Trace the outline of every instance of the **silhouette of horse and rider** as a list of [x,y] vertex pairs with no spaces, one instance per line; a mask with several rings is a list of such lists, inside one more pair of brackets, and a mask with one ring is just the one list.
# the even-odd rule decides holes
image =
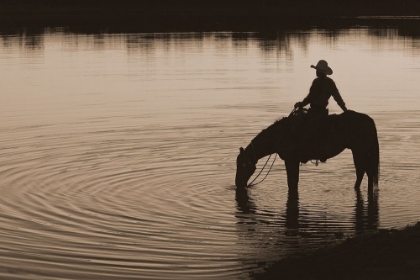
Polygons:
[[[235,180],[236,187],[246,187],[249,179],[255,171],[258,160],[268,155],[277,154],[285,161],[288,185],[289,189],[297,189],[299,180],[299,165],[310,160],[319,160],[323,162],[339,154],[347,148],[352,151],[356,174],[355,188],[359,189],[365,173],[367,174],[369,191],[378,184],[379,170],[379,145],[375,123],[368,115],[348,110],[333,80],[329,77],[333,72],[325,60],[320,60],[314,68],[317,76],[311,85],[309,93],[301,102],[297,102],[294,109],[290,115],[277,121],[259,133],[244,150],[241,146],[237,161],[237,168]],[[338,115],[328,115],[328,102],[331,95],[344,112]],[[303,108],[310,104],[309,110]]]
[[326,162],[325,154],[321,152],[322,147],[319,140],[322,139],[322,133],[321,129],[324,118],[328,116],[328,111],[327,106],[331,95],[345,113],[347,109],[334,81],[326,75],[332,75],[333,71],[325,60],[320,60],[316,66],[311,65],[311,68],[316,69],[317,78],[315,78],[310,88],[309,94],[302,101],[295,104],[295,108],[301,109],[310,103],[310,107],[304,123],[300,124],[299,131],[295,136],[298,144],[302,162],[306,162],[312,158],[302,158],[306,155],[308,155],[308,150],[315,148],[317,153],[315,157],[320,159],[322,162]]

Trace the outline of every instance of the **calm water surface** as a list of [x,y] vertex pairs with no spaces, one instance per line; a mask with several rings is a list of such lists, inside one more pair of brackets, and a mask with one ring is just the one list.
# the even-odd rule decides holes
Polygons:
[[[19,33],[0,36],[0,68],[1,82],[0,107],[0,278],[9,279],[249,279],[249,273],[287,255],[339,242],[350,236],[379,228],[401,227],[420,220],[420,177],[419,173],[420,111],[418,97],[420,90],[420,37],[402,37],[396,29],[370,29],[362,27],[331,32],[323,30],[295,31],[270,34],[244,33],[101,34],[85,35],[51,31],[40,34]],[[355,175],[351,154],[347,151],[319,166],[308,164],[302,166],[299,197],[288,197],[284,164],[277,160],[270,175],[263,183],[244,192],[237,192],[234,184],[235,162],[239,146],[246,146],[257,133],[277,119],[288,115],[294,104],[306,95],[315,74],[309,66],[325,58],[334,70],[334,79],[348,107],[353,110],[369,114],[376,121],[381,149],[381,173],[379,189],[373,197],[368,197],[365,180],[360,194],[353,190]],[[330,113],[340,113],[340,108],[331,100]]]

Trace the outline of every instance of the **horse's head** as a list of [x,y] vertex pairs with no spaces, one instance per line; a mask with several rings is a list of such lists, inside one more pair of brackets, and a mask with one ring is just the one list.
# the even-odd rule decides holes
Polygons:
[[253,159],[252,156],[248,155],[242,147],[241,146],[240,151],[240,152],[237,158],[237,168],[235,180],[235,185],[238,187],[246,187],[249,179],[252,176],[256,169],[256,164]]

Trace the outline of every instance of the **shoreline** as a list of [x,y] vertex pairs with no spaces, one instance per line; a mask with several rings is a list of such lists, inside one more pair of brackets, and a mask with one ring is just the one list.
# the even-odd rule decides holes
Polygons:
[[392,279],[420,279],[420,221],[417,224],[408,226],[402,229],[382,229],[377,232],[349,238],[344,242],[334,246],[320,249],[306,255],[302,254],[286,258],[279,261],[266,267],[264,272],[256,273],[250,276],[255,280],[264,279],[290,279],[337,280],[357,279],[374,280],[379,279],[383,280]]

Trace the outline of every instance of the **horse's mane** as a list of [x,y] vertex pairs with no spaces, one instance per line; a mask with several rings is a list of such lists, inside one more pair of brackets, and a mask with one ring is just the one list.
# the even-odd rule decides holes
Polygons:
[[290,117],[284,117],[279,119],[278,119],[272,124],[266,128],[261,131],[255,138],[260,137],[271,137],[275,135],[279,135],[280,133],[285,131],[285,130],[288,126]]
[[265,129],[264,129],[254,138],[261,138],[265,139],[271,137],[287,137],[292,135],[296,129],[300,124],[307,113],[307,110],[293,110],[288,117],[285,117],[278,119],[272,124]]

